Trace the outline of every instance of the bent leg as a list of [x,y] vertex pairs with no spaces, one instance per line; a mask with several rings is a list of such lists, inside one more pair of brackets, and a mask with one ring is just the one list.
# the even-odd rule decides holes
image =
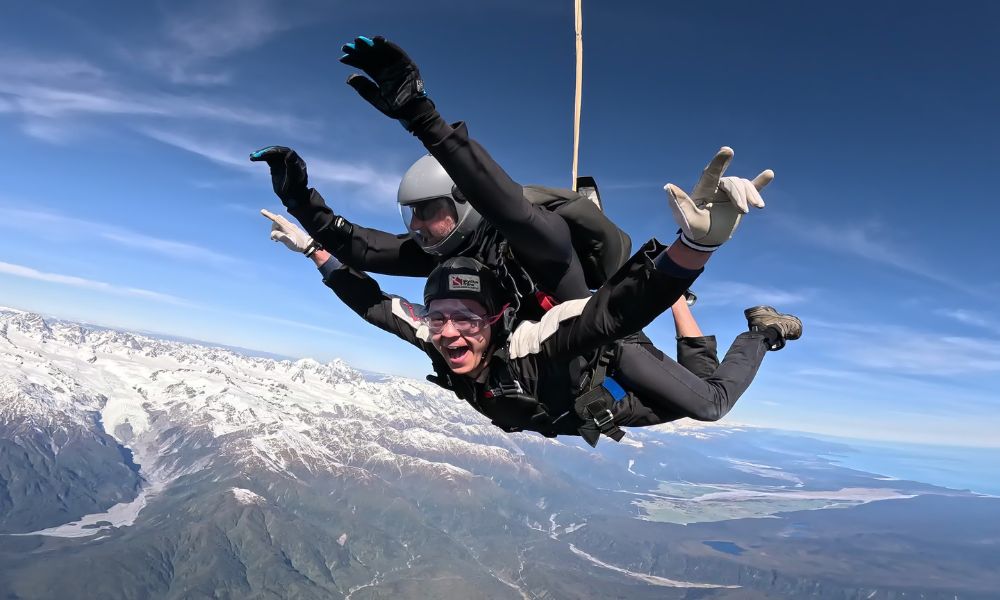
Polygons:
[[720,364],[717,353],[716,336],[684,337],[677,339],[677,362],[682,366],[701,379],[707,379],[719,368]]
[[709,377],[719,366],[715,336],[704,336],[692,313],[685,297],[680,297],[671,308],[677,339],[677,362],[702,379]]
[[658,351],[653,352],[641,344],[624,343],[613,376],[624,387],[635,395],[653,412],[667,417],[681,412],[684,416],[705,421],[715,421],[726,415],[753,380],[767,350],[766,338],[758,332],[746,332],[738,336],[717,369],[709,376],[703,379]]
[[[720,364],[717,353],[717,345],[715,335],[701,336],[678,337],[677,342],[676,362],[701,379],[705,379],[711,376],[718,368]],[[623,340],[624,344],[635,343],[659,360],[669,360],[641,330],[639,333],[628,337]],[[684,302],[682,297],[680,302]]]

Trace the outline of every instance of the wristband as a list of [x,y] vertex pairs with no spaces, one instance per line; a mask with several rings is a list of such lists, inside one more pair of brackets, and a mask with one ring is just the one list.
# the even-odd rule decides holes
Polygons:
[[322,246],[314,240],[310,238],[310,242],[306,249],[303,252],[306,257],[311,257],[317,250],[321,250]]
[[710,253],[713,252],[721,246],[717,245],[704,245],[691,240],[681,231],[679,238],[682,243],[693,250],[700,252]]

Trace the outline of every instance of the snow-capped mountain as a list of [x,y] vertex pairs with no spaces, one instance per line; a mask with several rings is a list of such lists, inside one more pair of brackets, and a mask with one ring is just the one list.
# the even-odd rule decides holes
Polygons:
[[326,365],[307,359],[292,362],[250,357],[214,347],[167,341],[119,331],[89,329],[73,323],[47,322],[36,314],[0,312],[0,384],[4,399],[0,414],[7,422],[17,418],[45,422],[62,420],[86,427],[98,418],[104,431],[137,453],[135,459],[150,477],[159,468],[164,448],[144,446],[143,441],[169,427],[178,427],[224,441],[224,452],[248,465],[280,472],[302,468],[328,470],[359,467],[378,472],[380,465],[403,470],[452,470],[433,460],[433,455],[461,450],[465,460],[518,467],[517,447],[490,427],[463,403],[431,384],[392,376],[373,381],[338,360]]
[[[178,524],[185,529],[212,519],[221,505],[238,513],[254,509],[281,522],[297,534],[286,537],[290,547],[310,540],[307,562],[318,559],[323,569],[341,564],[341,577],[358,585],[380,575],[379,558],[390,547],[401,553],[429,538],[406,530],[379,538],[372,558],[362,558],[365,547],[344,523],[327,530],[333,515],[345,514],[343,521],[380,521],[365,512],[403,509],[425,498],[443,510],[467,512],[470,505],[497,495],[496,479],[540,482],[540,475],[524,460],[519,446],[456,398],[431,384],[402,378],[366,376],[338,360],[325,365],[312,360],[284,361],[246,356],[228,350],[46,319],[33,313],[0,309],[0,513],[0,532],[13,533],[4,544],[41,539],[58,546],[68,539],[99,543],[89,553],[110,542],[146,543],[158,519],[175,519],[171,506],[205,517]],[[327,574],[325,581],[287,582],[319,597],[350,591]],[[269,531],[259,551],[265,562],[304,551],[281,547],[281,536]],[[228,568],[207,579],[230,587]],[[314,504],[321,526],[300,514]],[[199,561],[170,559],[170,572]],[[461,545],[453,541],[435,554],[454,554]],[[235,576],[249,591],[260,592],[247,576]],[[301,566],[274,568],[274,580]],[[228,553],[245,560],[244,549]],[[320,510],[326,500],[339,506]],[[146,581],[143,590],[157,589]]]
[[836,467],[816,456],[837,447],[817,442],[804,453],[786,438],[769,437],[764,445],[747,441],[762,434],[738,428],[688,424],[630,432],[622,445],[604,441],[596,452],[573,438],[551,440],[532,434],[505,435],[461,401],[432,384],[398,377],[365,375],[343,363],[251,357],[230,350],[53,320],[28,312],[0,308],[0,596],[12,598],[328,598],[332,597],[575,598],[628,592],[629,598],[739,598],[747,586],[796,590],[812,581],[791,573],[783,579],[763,566],[747,566],[731,558],[625,542],[678,526],[655,522],[720,521],[701,509],[726,502],[741,516],[767,516],[764,500],[775,497],[810,508],[862,505],[941,489],[910,482],[890,482]]

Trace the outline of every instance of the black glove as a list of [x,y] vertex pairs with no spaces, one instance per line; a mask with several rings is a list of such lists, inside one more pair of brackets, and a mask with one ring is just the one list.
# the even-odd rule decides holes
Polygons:
[[270,169],[274,192],[281,200],[284,206],[290,210],[306,203],[309,199],[308,178],[306,164],[293,149],[282,146],[269,146],[253,152],[249,157],[252,162],[266,161]]
[[294,216],[314,240],[331,252],[336,253],[351,241],[353,233],[353,225],[333,212],[326,204],[324,199],[317,190],[308,188],[308,180],[306,164],[293,149],[282,146],[269,146],[252,153],[249,159],[254,162],[265,161],[270,167],[274,191],[290,214]]
[[434,111],[434,104],[427,98],[417,65],[410,58],[399,46],[378,36],[373,39],[361,36],[341,48],[346,53],[340,58],[340,62],[363,70],[371,79],[356,74],[349,77],[347,83],[357,91],[360,96],[385,115],[397,120],[409,131],[413,131],[414,121]]

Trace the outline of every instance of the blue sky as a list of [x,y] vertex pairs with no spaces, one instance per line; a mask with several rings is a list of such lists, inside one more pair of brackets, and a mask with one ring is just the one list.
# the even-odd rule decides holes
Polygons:
[[[394,231],[403,229],[393,203],[399,176],[422,152],[421,145],[354,95],[343,82],[351,71],[337,62],[340,45],[357,34],[383,34],[399,42],[420,63],[430,94],[446,119],[467,121],[472,132],[521,183],[570,184],[573,77],[572,2],[381,2],[362,7],[351,3],[228,1],[214,2],[7,2],[0,32],[0,304],[93,323],[172,334],[297,356],[342,357],[357,367],[417,376],[426,372],[427,359],[357,319],[323,287],[311,263],[270,242],[258,208],[279,209],[264,167],[247,162],[248,152],[268,144],[292,145],[308,160],[312,180],[336,210],[355,222]],[[746,219],[736,239],[716,256],[695,288],[701,299],[695,314],[724,347],[745,327],[741,309],[763,301],[803,317],[805,338],[766,359],[757,381],[729,418],[733,421],[854,437],[948,444],[1000,445],[1000,271],[993,242],[999,220],[992,175],[1000,158],[1000,80],[994,30],[1000,11],[994,3],[748,3],[602,2],[585,2],[585,80],[581,172],[597,176],[608,212],[637,241],[674,232],[662,187],[668,180],[688,189],[721,144],[736,149],[730,174],[751,177],[768,167],[778,176],[764,194],[769,206]],[[647,330],[669,352],[674,342],[667,314]],[[381,277],[386,290],[416,297],[421,282]]]

